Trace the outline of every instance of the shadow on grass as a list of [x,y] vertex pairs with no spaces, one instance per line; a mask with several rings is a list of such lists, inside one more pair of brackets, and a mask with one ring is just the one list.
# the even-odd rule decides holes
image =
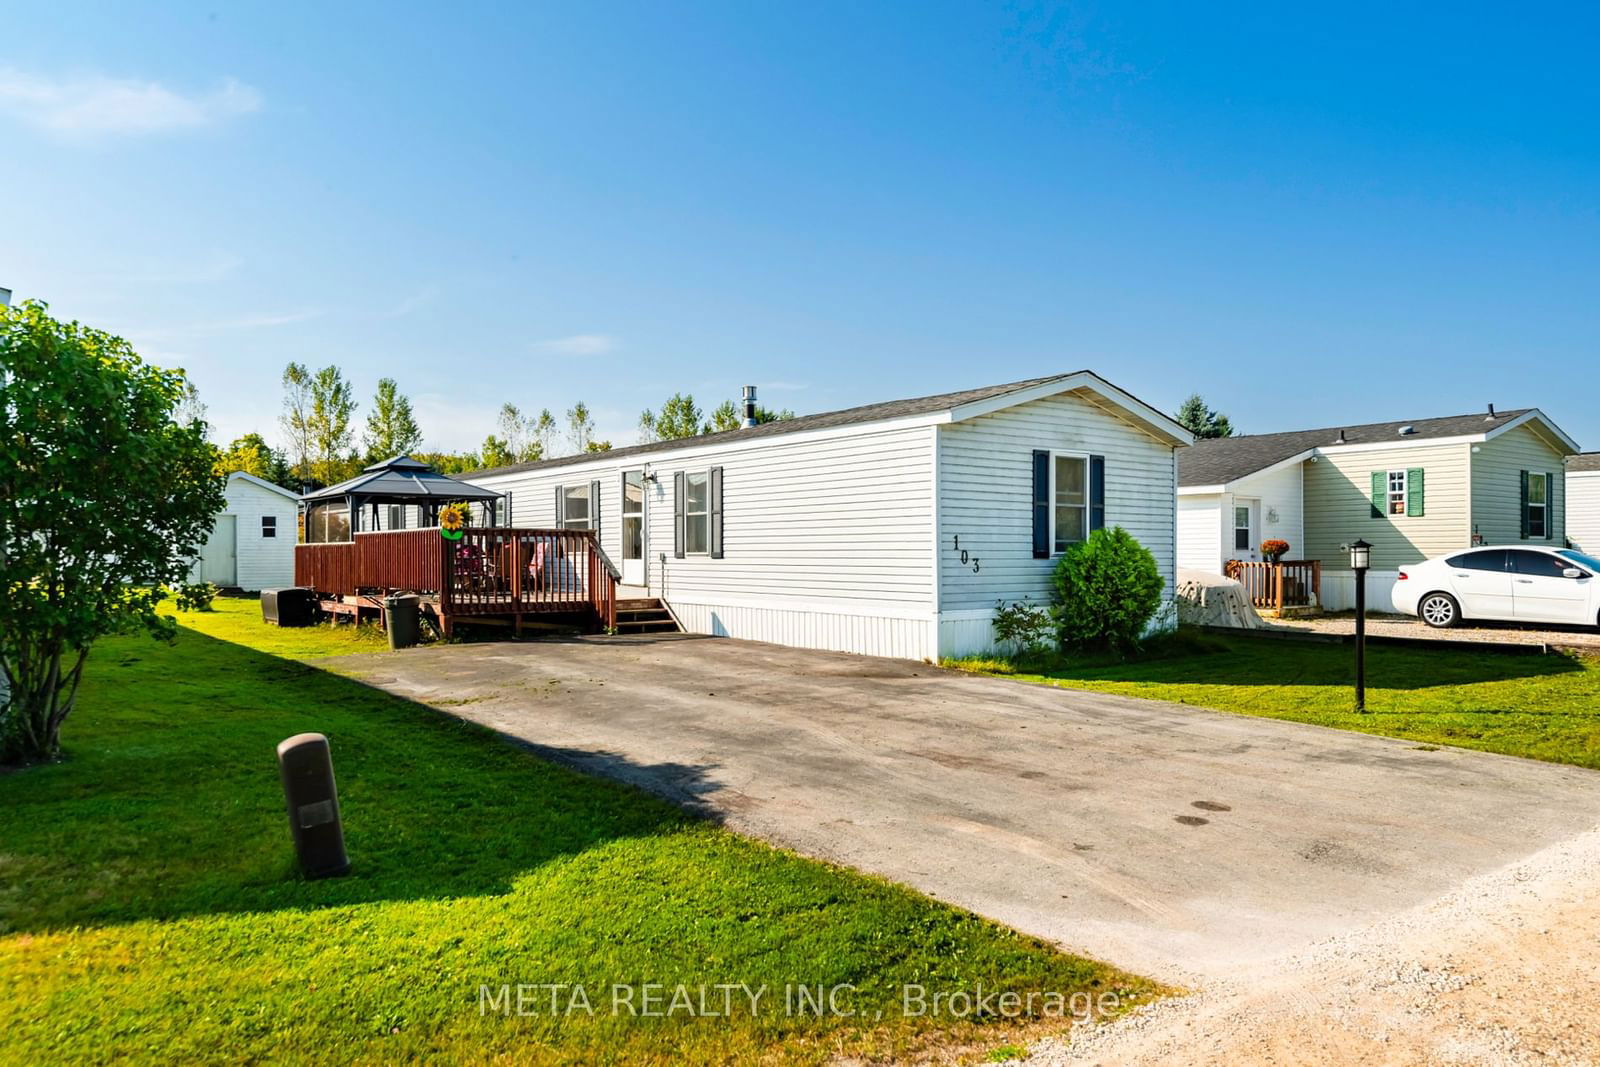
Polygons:
[[[1063,681],[1121,681],[1164,684],[1251,687],[1336,687],[1354,684],[1354,646],[1258,637],[1184,634],[1174,640],[1153,642],[1149,650],[1126,659],[1069,655],[1032,657],[1001,664],[997,673],[1038,675]],[[1537,655],[1469,651],[1451,648],[1421,648],[1369,645],[1367,652],[1367,685],[1373,689],[1408,690],[1552,677],[1584,671],[1579,660],[1563,654]]]
[[[0,933],[194,915],[504,893],[520,874],[622,838],[683,832],[699,821],[663,800],[510,750],[494,732],[328,672],[184,629],[174,647],[136,638],[108,639],[93,652],[77,710],[64,726],[65,760],[0,777]],[[307,882],[296,869],[275,762],[276,743],[303,730],[325,733],[330,739],[353,871],[347,878]],[[717,788],[704,767],[633,767],[619,754],[548,749],[538,754],[623,781],[670,781],[687,804]]]

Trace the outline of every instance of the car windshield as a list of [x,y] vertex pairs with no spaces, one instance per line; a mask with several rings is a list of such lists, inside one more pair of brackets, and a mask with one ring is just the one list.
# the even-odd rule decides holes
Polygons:
[[1596,573],[1600,573],[1600,561],[1590,556],[1571,550],[1558,550],[1557,554],[1581,565]]

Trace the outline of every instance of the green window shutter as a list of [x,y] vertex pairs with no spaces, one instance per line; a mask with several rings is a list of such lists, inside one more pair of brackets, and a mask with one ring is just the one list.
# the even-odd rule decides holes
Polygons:
[[1521,539],[1530,539],[1529,489],[1529,483],[1530,479],[1528,471],[1524,470],[1520,472],[1520,511],[1521,515],[1520,532]]
[[1371,518],[1382,518],[1386,512],[1387,496],[1387,471],[1372,471],[1371,476]]
[[1425,515],[1424,504],[1424,468],[1412,468],[1407,470],[1407,517],[1421,517]]

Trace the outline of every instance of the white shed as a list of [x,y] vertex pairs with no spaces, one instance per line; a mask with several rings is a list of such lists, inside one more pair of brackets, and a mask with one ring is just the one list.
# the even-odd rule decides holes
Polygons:
[[1125,527],[1156,556],[1170,596],[1174,585],[1176,450],[1192,440],[1178,423],[1090,372],[1084,371],[954,393],[872,405],[696,437],[477,472],[460,477],[506,495],[500,521],[511,526],[597,529],[601,546],[622,572],[623,596],[660,597],[688,631],[848,652],[921,659],[991,650],[996,601],[1050,601],[1050,573],[1061,550],[1099,526]]
[[252,591],[293,585],[294,551],[297,540],[298,496],[291,491],[244,472],[234,472],[228,476],[225,507],[218,515],[211,534],[191,570],[191,580],[211,582],[221,587]]
[[1568,459],[1565,474],[1566,504],[1566,532],[1569,542],[1579,550],[1591,555],[1600,554],[1600,453],[1592,452],[1573,456]]

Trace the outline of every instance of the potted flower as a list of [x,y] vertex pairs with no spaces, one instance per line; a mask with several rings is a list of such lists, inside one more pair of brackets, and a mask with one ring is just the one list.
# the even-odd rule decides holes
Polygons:
[[1280,539],[1268,539],[1261,542],[1260,549],[1263,556],[1268,562],[1276,564],[1287,554],[1291,547],[1289,543]]

